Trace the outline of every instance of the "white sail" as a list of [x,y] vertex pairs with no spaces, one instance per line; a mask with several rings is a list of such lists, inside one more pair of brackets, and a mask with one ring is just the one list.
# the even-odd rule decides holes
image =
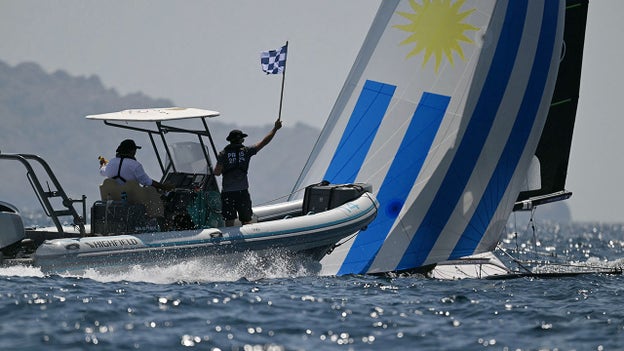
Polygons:
[[364,231],[332,252],[322,260],[323,274],[358,274],[410,270],[469,255],[492,250],[498,241],[521,188],[545,122],[556,79],[563,32],[565,1],[425,0],[383,0],[361,50],[295,189],[325,180],[335,183],[367,182],[373,185],[380,207],[377,219]]

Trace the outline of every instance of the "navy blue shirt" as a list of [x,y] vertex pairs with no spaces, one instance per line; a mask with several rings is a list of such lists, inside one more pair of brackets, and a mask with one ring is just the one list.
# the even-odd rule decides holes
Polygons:
[[226,148],[217,155],[217,163],[222,165],[222,191],[224,192],[245,190],[249,188],[247,173],[249,166],[250,158],[256,154],[258,150],[254,147],[247,147],[241,144],[229,144]]

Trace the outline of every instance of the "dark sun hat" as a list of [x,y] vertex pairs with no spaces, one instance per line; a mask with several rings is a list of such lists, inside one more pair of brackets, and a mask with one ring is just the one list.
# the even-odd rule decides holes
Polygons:
[[235,140],[242,139],[248,136],[248,135],[244,133],[240,130],[232,130],[227,137],[226,140],[231,142],[231,141]]
[[137,149],[141,149],[141,146],[137,146],[135,142],[131,139],[126,139],[121,142],[116,151],[117,152],[121,152],[121,153],[133,151]]

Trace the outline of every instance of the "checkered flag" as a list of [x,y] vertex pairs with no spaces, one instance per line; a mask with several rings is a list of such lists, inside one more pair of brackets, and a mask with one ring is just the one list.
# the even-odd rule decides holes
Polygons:
[[280,49],[276,50],[265,51],[261,53],[261,62],[262,70],[268,74],[276,74],[281,73],[285,70],[286,62],[287,49],[287,45],[280,47]]

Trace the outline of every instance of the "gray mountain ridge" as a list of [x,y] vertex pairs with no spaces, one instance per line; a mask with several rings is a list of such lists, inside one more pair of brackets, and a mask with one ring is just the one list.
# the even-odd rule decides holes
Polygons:
[[[147,108],[176,106],[173,101],[166,99],[154,99],[141,93],[121,95],[114,89],[105,88],[97,76],[76,77],[59,70],[49,75],[36,63],[24,63],[11,67],[0,60],[0,114],[3,123],[0,129],[0,153],[27,153],[39,155],[47,161],[70,197],[79,198],[84,193],[87,197],[88,207],[99,198],[98,185],[103,181],[98,172],[98,156],[114,157],[114,151],[121,140],[131,138],[144,147],[137,154],[137,159],[143,163],[146,170],[154,179],[160,179],[161,173],[147,137],[141,133],[105,126],[102,122],[84,119],[86,115],[104,113],[134,108]],[[289,194],[320,131],[313,127],[300,123],[289,124],[287,116],[282,116],[284,125],[270,144],[251,160],[250,174],[251,192],[254,203],[259,204]],[[0,201],[5,201],[22,208],[40,208],[33,191],[25,179],[25,169],[18,161],[3,161],[0,189]],[[242,126],[218,121],[219,117],[208,121],[218,151],[227,144],[225,138],[231,129],[243,129],[249,136],[245,142],[252,144],[262,139],[272,128],[275,117],[266,116],[266,126]],[[184,106],[209,109],[211,106]]]
[[[151,149],[149,140],[144,134],[105,126],[102,122],[86,120],[85,115],[104,113],[134,108],[147,108],[177,106],[170,99],[155,99],[138,92],[122,96],[114,88],[106,88],[97,76],[72,76],[61,70],[48,74],[37,63],[22,63],[12,67],[0,60],[0,117],[3,123],[0,129],[0,153],[30,153],[42,156],[52,167],[68,195],[73,198],[79,198],[83,194],[87,196],[87,210],[99,197],[98,185],[103,181],[98,172],[98,156],[113,157],[115,149],[121,140],[131,138],[145,147],[138,152],[137,159],[143,163],[146,170],[153,178],[160,179],[161,175],[159,167]],[[284,126],[269,145],[252,159],[250,169],[250,190],[254,204],[261,204],[279,198],[283,199],[293,190],[293,186],[320,132],[317,128],[301,123],[290,124],[287,116],[283,116]],[[24,209],[40,209],[39,203],[26,179],[24,166],[14,161],[2,161],[0,181],[0,201],[5,201]],[[218,150],[227,144],[225,138],[231,129],[241,129],[249,135],[246,142],[251,145],[264,137],[272,127],[275,117],[265,115],[268,124],[261,126],[241,126],[212,119],[208,122]],[[541,207],[536,218],[541,219],[552,219],[563,222],[571,221],[570,211],[564,202]],[[210,109],[212,106],[184,106]],[[525,219],[527,214],[519,214],[519,218]]]

